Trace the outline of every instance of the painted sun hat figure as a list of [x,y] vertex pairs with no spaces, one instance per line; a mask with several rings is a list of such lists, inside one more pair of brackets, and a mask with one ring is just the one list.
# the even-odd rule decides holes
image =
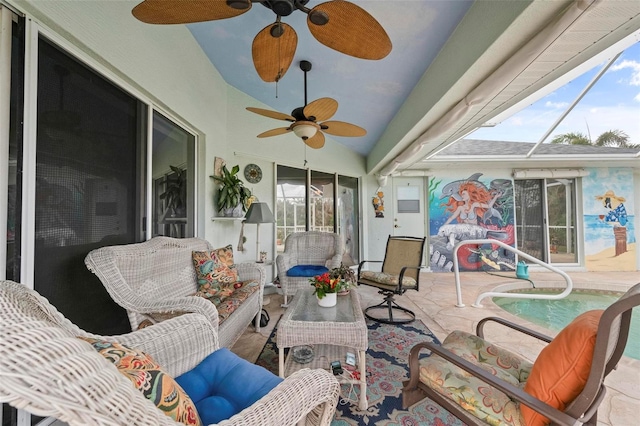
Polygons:
[[600,215],[600,219],[606,222],[617,224],[621,226],[625,226],[627,222],[627,214],[626,209],[623,203],[627,200],[624,197],[616,196],[613,190],[608,190],[603,195],[595,196],[596,200],[602,201],[604,206],[609,212],[605,215]]

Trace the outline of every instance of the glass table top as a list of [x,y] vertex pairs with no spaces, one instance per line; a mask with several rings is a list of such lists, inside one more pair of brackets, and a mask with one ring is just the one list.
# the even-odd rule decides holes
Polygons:
[[311,321],[316,322],[321,321],[344,322],[356,322],[355,318],[352,297],[358,297],[353,291],[348,295],[337,297],[337,304],[333,307],[323,307],[319,306],[315,295],[313,293],[313,289],[307,290],[300,290],[296,293],[296,297],[300,297],[299,301],[294,308],[294,312],[292,313],[291,320],[296,321]]

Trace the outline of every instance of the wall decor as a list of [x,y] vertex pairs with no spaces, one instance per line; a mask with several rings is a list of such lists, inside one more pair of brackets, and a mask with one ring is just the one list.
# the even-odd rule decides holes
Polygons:
[[384,199],[383,201],[384,194],[381,190],[372,198],[372,202],[374,209],[376,218],[384,218]]
[[254,184],[260,182],[262,178],[262,170],[258,165],[254,164],[248,164],[244,170],[244,175],[247,181]]
[[214,160],[214,176],[221,176],[222,172],[222,167],[226,164],[225,160],[219,157],[215,157]]
[[635,226],[636,221],[634,216],[637,200],[634,196],[633,172],[627,169],[616,168],[589,169],[589,175],[582,178],[583,198],[583,209],[585,265],[588,271],[637,271],[636,253],[638,236]]
[[[429,217],[431,233],[430,238],[430,266],[433,272],[452,272],[454,247],[460,242],[466,240],[492,238],[514,247],[515,242],[515,226],[513,192],[513,183],[511,179],[494,179],[479,172],[457,178],[436,178],[430,186]],[[514,253],[498,250],[490,244],[476,246],[463,245],[458,252],[459,271],[514,271],[516,267]]]

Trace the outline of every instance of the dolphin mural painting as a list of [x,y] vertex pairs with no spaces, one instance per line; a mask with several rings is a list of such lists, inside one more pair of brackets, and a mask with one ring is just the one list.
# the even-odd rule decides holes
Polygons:
[[476,173],[472,175],[467,179],[464,179],[451,182],[445,185],[442,189],[440,199],[448,197],[452,197],[457,201],[461,201],[462,199],[459,193],[459,189],[461,184],[465,182],[469,182],[472,181],[477,182],[481,184],[478,180],[479,177],[482,176],[482,173]]

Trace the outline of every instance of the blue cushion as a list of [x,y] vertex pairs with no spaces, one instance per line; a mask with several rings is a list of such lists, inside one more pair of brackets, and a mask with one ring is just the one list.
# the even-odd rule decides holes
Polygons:
[[212,353],[193,369],[175,379],[193,401],[203,424],[217,423],[230,417],[255,403],[280,383],[282,379],[262,367],[253,364],[237,356],[226,348],[222,348]]
[[322,274],[330,271],[327,267],[320,265],[298,265],[289,269],[286,273],[287,276],[298,277],[311,277]]

